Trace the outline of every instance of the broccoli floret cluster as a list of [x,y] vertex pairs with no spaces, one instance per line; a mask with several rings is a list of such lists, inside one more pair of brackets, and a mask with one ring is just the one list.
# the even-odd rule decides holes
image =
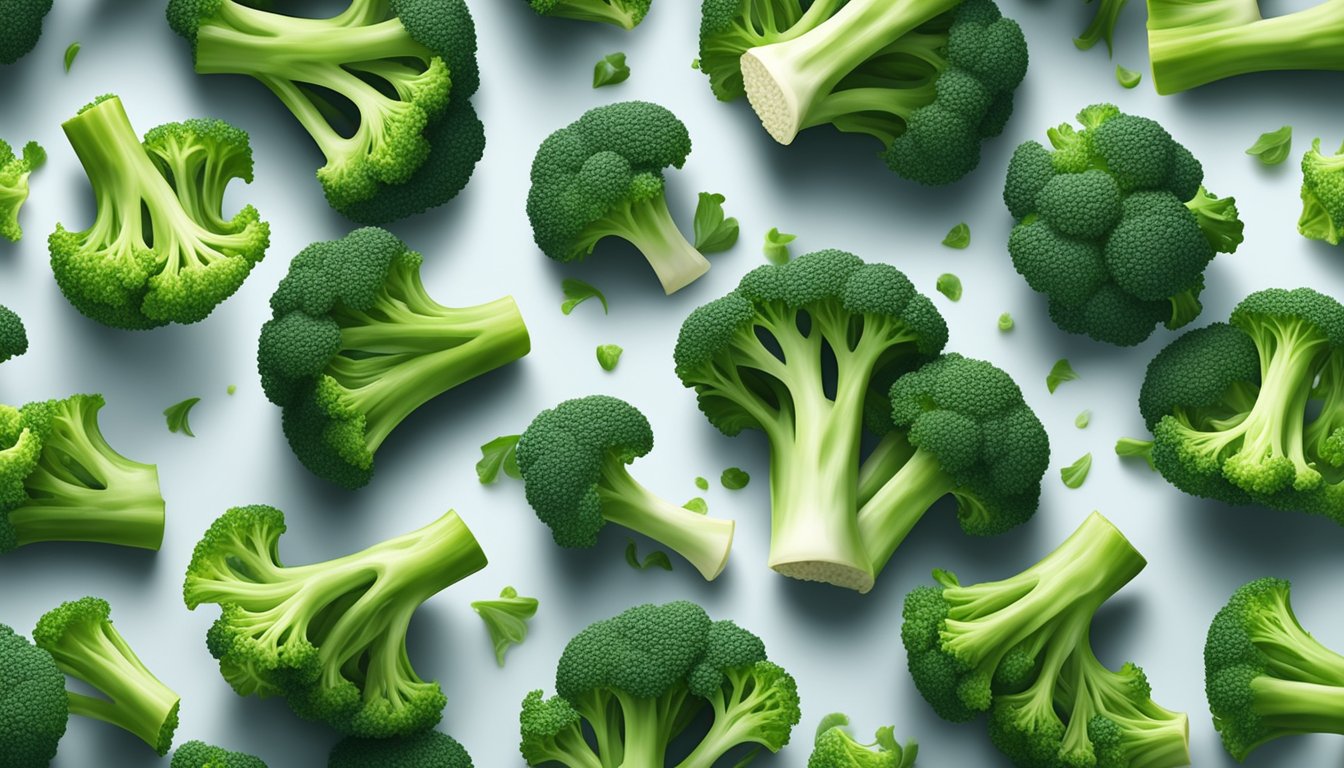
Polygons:
[[1202,188],[1203,170],[1198,160],[1154,120],[1122,113],[1114,105],[1100,104],[1085,108],[1078,115],[1081,131],[1066,123],[1048,132],[1052,150],[1032,140],[1017,147],[1008,169],[1003,198],[1016,223],[1007,244],[1015,268],[1033,289],[1047,296],[1050,318],[1063,330],[1123,347],[1145,341],[1159,322],[1175,330],[1199,315],[1204,270],[1217,253],[1233,253],[1243,237],[1233,198],[1215,198]]
[[641,22],[650,8],[652,0],[525,0],[538,15],[592,22],[608,23],[630,31]]
[[344,734],[370,738],[406,737],[435,726],[447,701],[438,684],[419,679],[406,652],[406,632],[414,611],[428,598],[486,566],[486,557],[464,522],[452,510],[422,529],[377,544],[357,553],[320,563],[294,567],[284,566],[278,556],[279,538],[286,530],[283,512],[270,506],[232,507],[212,524],[194,550],[185,580],[184,597],[189,609],[204,603],[218,603],[222,613],[206,635],[207,649],[219,662],[221,674],[239,695],[282,696],[300,717],[326,723]]
[[464,188],[484,151],[484,130],[469,100],[479,86],[474,23],[464,0],[353,0],[343,12],[326,19],[299,18],[255,9],[233,0],[171,0],[166,13],[172,29],[192,43],[196,70],[200,74],[243,74],[259,80],[281,100],[313,138],[327,162],[316,174],[330,205],[355,222],[385,224],[446,203]]
[[653,268],[666,293],[671,294],[696,280],[709,269],[709,263],[679,230],[668,209],[663,172],[668,167],[682,168],[692,148],[687,127],[668,109],[648,102],[632,101],[602,106],[588,111],[575,122],[551,134],[539,147],[532,165],[527,211],[536,244],[548,257],[564,263],[585,258],[607,236],[623,239],[634,246]]
[[363,739],[352,737],[346,738],[333,747],[328,760],[328,768],[473,768],[472,760],[463,746],[450,736],[437,731],[427,731],[410,737],[387,739]]
[[431,299],[420,278],[421,256],[385,230],[364,227],[336,241],[314,243],[298,254],[271,299],[272,317],[261,329],[257,357],[262,386],[268,399],[283,408],[282,427],[292,449],[308,470],[338,485],[355,489],[368,483],[372,476],[374,454],[393,429],[420,406],[453,387],[523,357],[530,349],[530,335],[511,296],[472,307],[445,307]]
[[50,653],[38,647],[6,625],[0,624],[0,743],[5,746],[0,758],[2,768],[30,768],[34,766],[47,766],[55,756],[60,742],[67,729],[69,710],[65,676],[57,666]]
[[614,397],[597,395],[566,401],[537,415],[517,443],[517,461],[524,481],[527,500],[541,520],[551,528],[556,543],[565,547],[593,547],[600,530],[610,521],[648,537],[689,560],[708,581],[716,578],[724,569],[733,542],[734,522],[715,519],[668,502],[638,483],[628,472],[627,466],[653,449],[653,431],[646,417],[635,406]]
[[0,65],[13,64],[33,49],[41,36],[43,22],[53,5],[53,0],[0,0],[0,18],[4,18],[4,23],[0,27]]
[[1303,178],[1301,187],[1302,211],[1298,224],[1299,233],[1308,238],[1338,245],[1344,228],[1344,147],[1335,155],[1327,155],[1321,152],[1321,139],[1315,139],[1311,149],[1302,157],[1301,168]]
[[[0,236],[17,243],[23,235],[19,222],[19,212],[29,195],[29,176],[45,163],[47,157],[44,149],[35,141],[28,142],[17,156],[9,143],[0,138]],[[0,16],[4,15],[0,5]]]
[[7,307],[0,305],[0,364],[15,357],[25,354],[28,349],[28,341],[26,329],[20,317]]
[[[655,766],[665,764],[671,742],[694,746],[679,766],[710,766],[737,746],[754,745],[775,753],[786,745],[801,715],[795,681],[784,669],[768,661],[762,640],[730,621],[712,621],[698,605],[683,600],[662,605],[644,604],[588,626],[568,643],[558,664],[555,685],[557,695],[546,700],[538,689],[525,697],[520,714],[521,752],[528,765],[561,764],[571,766],[628,765]],[[585,730],[597,735],[595,746],[586,740]]]
[[841,131],[866,134],[882,142],[884,162],[898,175],[924,185],[943,185],[962,178],[979,164],[981,142],[1001,133],[1012,113],[1013,93],[1025,75],[1028,60],[1027,45],[1017,22],[1002,17],[992,0],[945,2],[873,0],[815,0],[805,7],[801,0],[703,0],[699,62],[719,100],[731,100],[746,95],[767,131],[781,144],[790,144],[802,129],[829,124]]
[[255,756],[210,745],[194,739],[183,744],[175,750],[170,768],[268,768],[265,762]]
[[819,723],[813,750],[807,764],[807,768],[914,768],[919,747],[913,740],[901,746],[895,739],[893,727],[887,726],[877,729],[873,744],[860,744],[848,729],[849,718],[845,715],[837,713],[828,716]]
[[1309,288],[1270,289],[1251,294],[1233,310],[1230,324],[1219,323],[1188,332],[1166,347],[1149,364],[1139,399],[1140,412],[1154,436],[1153,464],[1171,484],[1188,493],[1233,504],[1253,504],[1322,514],[1344,524],[1344,305]]
[[1146,561],[1108,520],[1094,512],[1062,545],[1031,568],[1001,581],[962,586],[951,572],[935,571],[936,587],[919,587],[906,596],[902,637],[915,686],[942,719],[963,722],[987,711],[991,740],[1019,768],[1173,768],[1189,764],[1187,717],[1154,704],[1145,674],[1131,663],[1114,672],[1100,663],[1092,651],[1088,632],[1096,609],[1141,571]]

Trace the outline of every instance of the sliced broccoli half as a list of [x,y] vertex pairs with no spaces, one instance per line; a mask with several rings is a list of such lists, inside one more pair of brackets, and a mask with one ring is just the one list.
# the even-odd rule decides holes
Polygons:
[[540,519],[549,526],[557,544],[564,547],[594,547],[599,532],[609,521],[641,534],[687,558],[708,581],[717,577],[725,567],[733,541],[734,523],[700,514],[667,501],[647,489],[630,475],[627,465],[651,452],[654,442],[653,430],[645,415],[629,403],[610,396],[595,395],[566,401],[537,415],[517,443],[517,460],[524,480],[526,497]]
[[1311,148],[1302,158],[1301,167],[1303,179],[1301,187],[1302,211],[1298,224],[1299,233],[1308,238],[1338,245],[1344,228],[1344,147],[1335,155],[1327,155],[1321,152],[1321,139],[1315,139]]
[[992,0],[812,0],[804,9],[801,0],[703,0],[699,60],[717,98],[728,101],[746,95],[766,130],[781,144],[790,144],[802,129],[830,124],[840,131],[870,135],[882,143],[886,164],[900,176],[925,185],[944,185],[965,176],[979,164],[981,142],[1001,133],[1012,111],[1013,92],[1026,74],[1027,44],[1016,22],[1003,18]]
[[30,768],[34,766],[47,766],[56,755],[59,743],[68,728],[69,702],[64,675],[48,652],[38,647],[6,625],[0,624],[0,743],[5,746],[0,758],[2,768]]
[[246,133],[220,120],[198,119],[159,126],[146,134],[143,144],[137,139],[119,97],[106,94],[62,125],[86,172],[94,194],[97,215],[88,229],[74,233],[59,223],[49,239],[51,263],[60,290],[79,312],[105,325],[127,329],[147,329],[171,323],[197,323],[238,290],[269,246],[269,227],[250,204],[230,219],[222,213],[225,191],[231,179],[252,180],[252,155]]
[[328,768],[473,768],[472,760],[463,746],[449,735],[436,731],[426,731],[409,737],[389,739],[365,739],[348,737],[334,746],[328,759]]
[[40,38],[44,19],[53,6],[53,0],[0,0],[0,17],[4,17],[4,24],[0,26],[0,65],[13,64],[33,49]]
[[268,768],[265,762],[255,756],[210,745],[196,739],[182,744],[174,752],[170,768]]
[[23,235],[19,222],[20,210],[29,197],[29,176],[45,163],[47,155],[44,149],[35,141],[28,142],[17,156],[9,144],[0,138],[0,236],[17,243]]
[[630,31],[641,22],[649,10],[652,0],[526,0],[534,11],[540,15],[581,21],[605,23],[614,25]]
[[28,349],[28,341],[26,329],[20,317],[7,307],[0,305],[0,363],[4,362],[26,353]]
[[669,110],[651,102],[631,101],[607,105],[590,110],[573,123],[551,134],[540,146],[533,161],[527,211],[536,244],[552,260],[569,262],[585,258],[607,236],[625,240],[636,248],[655,271],[666,293],[671,294],[691,283],[709,270],[709,262],[679,230],[668,209],[663,171],[669,167],[682,168],[692,148],[687,127]]
[[100,598],[87,597],[64,603],[41,617],[33,633],[34,644],[51,654],[61,672],[90,687],[97,695],[68,692],[69,712],[106,722],[137,736],[162,757],[169,751],[178,722],[180,697],[148,670],[111,622],[109,604]]
[[184,598],[189,609],[204,603],[218,603],[222,613],[207,634],[207,649],[219,661],[221,673],[239,695],[282,696],[300,717],[325,723],[345,734],[370,738],[408,737],[438,723],[446,700],[438,683],[420,680],[406,651],[406,632],[415,610],[428,598],[486,566],[486,557],[464,522],[452,510],[422,529],[382,542],[357,553],[320,563],[290,567],[280,563],[278,541],[286,529],[282,511],[266,506],[234,507],[214,522],[195,548],[185,579]]
[[[673,740],[693,747],[678,768],[709,768],[734,748],[752,744],[775,753],[786,745],[801,715],[795,681],[785,670],[768,661],[761,639],[730,621],[712,621],[698,605],[684,601],[660,605],[644,604],[588,626],[570,641],[559,660],[556,676],[556,695],[546,700],[538,689],[525,697],[520,716],[522,754],[528,765],[560,764],[574,768],[598,768],[605,765],[656,766],[668,764],[668,749]],[[594,734],[593,744],[586,739],[585,731]]]
[[283,408],[282,425],[291,447],[301,462],[316,475],[349,489],[363,486],[372,478],[374,454],[393,429],[424,403],[458,385],[523,357],[531,349],[528,331],[511,296],[471,307],[445,307],[432,300],[420,279],[422,257],[385,230],[364,227],[339,240],[312,244],[293,258],[288,272],[271,298],[272,318],[261,329],[257,363],[266,397]]

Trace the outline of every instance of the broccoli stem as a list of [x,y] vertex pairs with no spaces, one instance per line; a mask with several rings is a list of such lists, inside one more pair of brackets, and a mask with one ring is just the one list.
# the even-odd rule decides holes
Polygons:
[[[637,698],[623,691],[615,691],[614,695],[619,702],[623,732],[623,749],[621,761],[617,763],[603,754],[604,763],[614,766],[656,766],[664,764],[668,743],[674,735],[671,731],[680,702],[684,695],[674,698],[672,702],[665,702],[661,699],[649,699]],[[610,711],[603,716],[611,717]]]
[[905,538],[933,504],[955,488],[955,481],[943,470],[935,457],[926,451],[916,449],[908,461],[858,510],[859,529],[875,573],[880,573]]
[[1098,0],[1098,7],[1092,20],[1079,37],[1074,40],[1075,46],[1082,51],[1092,48],[1099,40],[1105,40],[1108,56],[1113,56],[1113,36],[1120,12],[1126,4],[1126,0]]
[[726,693],[722,687],[708,699],[715,715],[711,727],[690,754],[678,764],[675,768],[713,768],[723,756],[736,747],[749,743],[761,743],[761,731],[780,720],[780,715],[771,702],[772,691],[751,678],[755,667],[749,667],[746,671],[739,669],[725,670],[729,689]]
[[166,753],[177,724],[180,697],[152,674],[111,624],[104,622],[71,625],[59,644],[48,649],[63,672],[93,687],[102,697],[68,692],[70,713],[107,722],[134,734],[162,755]]
[[873,497],[906,463],[915,452],[904,431],[899,429],[892,429],[883,436],[860,466],[856,501],[860,508],[867,504]]
[[588,22],[608,23],[621,27],[626,30],[632,30],[637,24],[639,20],[634,12],[627,7],[621,0],[559,0],[552,7],[549,13],[554,16]]
[[636,247],[654,270],[666,294],[672,294],[693,282],[711,268],[709,262],[681,232],[672,217],[665,196],[660,193],[641,198],[625,206],[619,206],[588,227],[589,232],[598,233],[598,237],[612,235],[622,238]]
[[1337,684],[1309,683],[1260,675],[1250,680],[1251,706],[1263,726],[1275,736],[1293,733],[1325,733],[1344,734],[1344,680]]
[[1339,431],[1344,429],[1344,352],[1332,352],[1325,366],[1321,371],[1312,397],[1321,401],[1320,411],[1306,428],[1304,441],[1314,466],[1329,478],[1332,483],[1339,481],[1341,476],[1340,468],[1344,468],[1344,432]]
[[624,463],[614,458],[603,464],[598,490],[603,518],[643,535],[674,551],[692,564],[706,580],[714,580],[725,567],[731,549],[734,533],[733,521],[712,518],[672,504],[651,492],[631,477]]

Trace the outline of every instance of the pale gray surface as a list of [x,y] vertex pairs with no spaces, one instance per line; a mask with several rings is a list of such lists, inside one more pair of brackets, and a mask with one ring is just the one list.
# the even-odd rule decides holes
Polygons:
[[[1324,642],[1344,648],[1334,559],[1344,533],[1324,519],[1221,506],[1184,497],[1141,467],[1122,466],[1110,452],[1116,437],[1142,432],[1134,401],[1145,362],[1173,336],[1163,330],[1138,349],[1120,350],[1056,332],[1038,299],[1012,270],[1003,245],[1011,222],[998,196],[1010,149],[1098,99],[1160,119],[1204,161],[1211,190],[1238,198],[1249,238],[1239,254],[1220,257],[1208,271],[1205,320],[1221,319],[1246,292],[1265,285],[1309,285],[1339,295],[1341,254],[1297,236],[1297,159],[1315,135],[1339,142],[1338,75],[1255,76],[1169,99],[1115,85],[1113,63],[1144,69],[1143,4],[1125,8],[1114,62],[1100,49],[1079,53],[1071,42],[1093,11],[1074,0],[1004,0],[1004,10],[1026,26],[1033,62],[1006,136],[988,144],[980,171],[957,185],[930,192],[888,174],[866,139],[813,131],[789,149],[773,145],[745,104],[719,104],[693,69],[698,2],[663,0],[635,32],[535,18],[519,0],[475,0],[484,84],[476,99],[490,142],[470,187],[453,204],[391,228],[428,257],[423,275],[432,295],[450,305],[514,294],[530,326],[535,349],[527,359],[426,406],[386,442],[371,486],[349,494],[315,479],[293,459],[254,375],[255,340],[271,291],[300,247],[352,228],[326,206],[313,176],[319,155],[289,115],[260,85],[240,78],[193,76],[187,46],[166,27],[160,2],[59,0],[36,52],[0,73],[0,135],[16,144],[37,137],[52,155],[21,218],[28,235],[18,247],[0,242],[0,298],[28,323],[33,350],[0,369],[0,400],[13,403],[83,391],[105,392],[104,428],[114,447],[160,467],[170,520],[164,550],[157,555],[91,546],[38,546],[0,558],[0,620],[27,632],[40,614],[60,601],[93,592],[111,600],[118,626],[156,672],[184,696],[179,742],[196,737],[255,752],[276,768],[317,768],[335,739],[325,728],[295,719],[282,702],[238,698],[221,679],[202,641],[216,608],[183,609],[180,577],[200,532],[229,505],[262,502],[289,513],[282,555],[293,564],[334,556],[420,526],[450,507],[460,510],[492,559],[491,567],[430,601],[412,627],[412,654],[422,675],[442,681],[450,699],[441,728],[461,738],[483,768],[517,765],[516,705],[530,688],[550,687],[556,658],[568,637],[587,623],[641,601],[691,598],[763,635],[773,657],[798,677],[805,710],[792,747],[765,765],[803,767],[817,718],[847,710],[863,732],[887,723],[920,742],[923,766],[998,766],[983,723],[948,725],[933,715],[910,683],[898,634],[901,598],[935,567],[953,568],[971,582],[1002,577],[1033,563],[1096,508],[1110,515],[1152,562],[1103,612],[1095,635],[1108,664],[1132,660],[1147,668],[1158,702],[1190,713],[1195,765],[1230,765],[1209,723],[1203,694],[1201,650],[1207,621],[1237,585],[1262,574],[1294,578],[1300,615]],[[682,318],[760,263],[761,233],[773,226],[799,234],[794,253],[833,246],[897,264],[933,297],[951,325],[951,350],[990,359],[1016,376],[1051,432],[1056,469],[1090,450],[1097,460],[1084,488],[1066,491],[1052,467],[1041,512],[1032,523],[999,539],[969,540],[945,509],[920,524],[870,596],[788,581],[764,566],[768,527],[766,453],[758,435],[727,439],[710,427],[671,371],[671,346]],[[252,202],[273,225],[271,254],[237,295],[198,326],[132,333],[106,329],[79,316],[59,294],[46,261],[45,238],[58,220],[82,229],[91,216],[87,182],[58,125],[107,90],[121,93],[137,131],[193,116],[224,117],[252,133],[257,182],[231,188],[230,203]],[[529,162],[542,137],[591,106],[634,97],[660,101],[688,122],[696,147],[684,171],[669,174],[669,198],[687,232],[696,191],[720,191],[743,224],[742,240],[705,278],[670,299],[634,253],[606,246],[586,265],[559,267],[536,252],[523,210]],[[634,469],[651,488],[677,500],[697,495],[693,477],[711,477],[710,514],[738,520],[737,547],[726,573],[711,586],[680,560],[674,573],[631,571],[622,560],[626,536],[613,528],[594,552],[558,550],[522,500],[521,483],[480,487],[472,470],[481,442],[523,428],[537,409],[594,391],[620,395],[647,411],[659,446]],[[493,596],[507,583],[542,600],[530,639],[498,670],[470,601]],[[156,764],[149,750],[110,726],[74,718],[55,766]],[[1252,765],[1338,765],[1342,749],[1335,738],[1297,738],[1259,750]],[[1297,128],[1293,159],[1266,170],[1241,153],[1259,134],[1289,121]],[[593,301],[561,317],[559,280],[572,275],[598,284],[612,301],[610,317]],[[591,62],[614,50],[628,51],[633,77],[617,87],[590,90]],[[189,395],[204,398],[191,415],[197,438],[168,434],[160,411]],[[1082,378],[1047,396],[1043,375],[1060,356],[1070,357]],[[935,278],[946,270],[962,276],[966,296],[956,305],[933,293]],[[964,253],[940,247],[942,235],[961,219],[970,222],[974,244]],[[752,472],[751,487],[735,494],[717,486],[718,472],[735,463]],[[599,370],[592,349],[610,341],[627,349],[615,374]],[[62,52],[73,39],[84,45],[71,74],[61,73]],[[1008,309],[1018,329],[1000,335],[994,321]],[[1083,408],[1094,411],[1091,427],[1079,432],[1072,421]]]

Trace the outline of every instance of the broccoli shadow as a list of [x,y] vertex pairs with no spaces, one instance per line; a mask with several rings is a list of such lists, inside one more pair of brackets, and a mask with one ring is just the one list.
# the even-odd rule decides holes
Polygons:
[[[11,585],[39,579],[39,575],[48,570],[62,583],[96,585],[96,589],[140,588],[153,580],[159,567],[160,553],[141,549],[86,542],[49,542],[29,545],[0,555],[0,581]],[[60,599],[75,599],[83,595],[71,593]],[[11,578],[4,578],[7,569],[12,569]]]
[[218,722],[215,732],[247,734],[246,741],[238,740],[226,746],[266,757],[269,765],[281,766],[323,765],[328,746],[314,749],[316,745],[333,745],[341,738],[325,725],[304,720],[296,716],[281,697],[264,699],[239,696],[225,686],[226,703],[211,710],[217,714]]
[[1287,578],[1289,574],[1323,569],[1338,561],[1342,533],[1338,524],[1326,518],[1301,512],[1276,510],[1255,506],[1234,506],[1211,500],[1187,497],[1184,508],[1178,511],[1178,532],[1188,540],[1186,545],[1193,551],[1209,551],[1222,553],[1222,557],[1206,559],[1203,565],[1210,571],[1209,580],[1230,584],[1228,591],[1244,582],[1264,576]]
[[1117,670],[1126,662],[1132,662],[1142,667],[1143,659],[1131,659],[1128,655],[1138,638],[1157,630],[1156,626],[1145,626],[1141,623],[1147,607],[1142,599],[1133,594],[1122,593],[1107,600],[1096,613],[1091,624],[1089,637],[1093,652],[1108,669]]
[[102,764],[110,756],[114,756],[116,768],[139,768],[143,766],[161,766],[165,761],[137,737],[125,730],[105,723],[89,720],[71,715],[70,725],[62,741],[63,753],[74,743],[80,745],[74,750],[68,750],[82,755],[84,759],[77,761],[59,755],[52,765],[61,768]]
[[[1339,86],[1339,73],[1316,71],[1292,71],[1252,73],[1214,82],[1164,98],[1177,100],[1184,111],[1198,114],[1210,124],[1232,124],[1245,118],[1247,105],[1254,105],[1259,114],[1301,114],[1304,105],[1318,105],[1322,118],[1335,106],[1328,100],[1322,100],[1319,95],[1337,91]],[[1326,143],[1335,140],[1327,138]]]
[[[670,302],[684,302],[688,313],[693,307],[717,297],[709,287],[709,281],[702,277],[669,297],[664,294],[657,277],[644,255],[630,243],[615,237],[606,237],[599,242],[593,252],[578,260],[562,263],[549,258],[537,250],[536,258],[544,262],[557,287],[563,279],[572,278],[587,282],[598,288],[611,302],[613,311],[625,307],[648,307],[656,311]],[[711,265],[717,261],[710,254]]]
[[[611,24],[578,21],[564,18],[539,16],[526,2],[498,3],[504,10],[503,21],[517,38],[514,42],[519,44],[509,50],[509,56],[520,56],[527,61],[524,69],[536,73],[550,73],[563,80],[571,76],[566,68],[556,66],[557,61],[581,61],[587,58],[595,60],[604,53],[591,52],[596,42],[609,43],[613,46],[612,50],[621,50],[629,44],[626,31]],[[488,59],[491,53],[488,47],[481,51],[481,59]],[[478,37],[485,38],[490,34],[480,34],[481,19],[477,18]],[[482,69],[487,70],[491,67],[483,60]]]

